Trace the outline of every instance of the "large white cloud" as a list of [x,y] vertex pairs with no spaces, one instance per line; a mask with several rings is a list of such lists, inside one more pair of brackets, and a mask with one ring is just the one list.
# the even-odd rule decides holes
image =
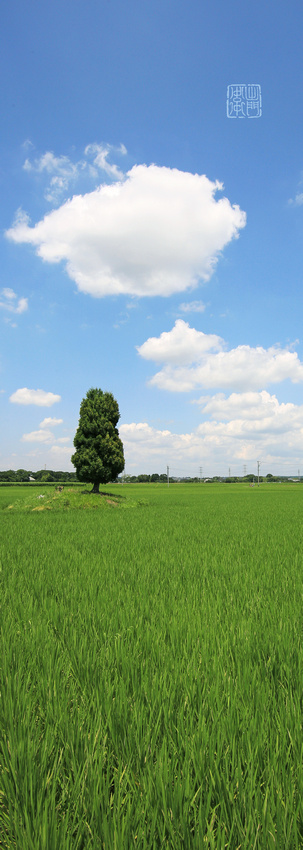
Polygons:
[[111,185],[103,185],[88,194],[75,196],[31,228],[25,215],[19,214],[13,226],[6,233],[7,237],[17,243],[31,243],[42,260],[53,263],[63,261],[70,277],[82,291],[96,297],[121,293],[140,296],[168,296],[195,286],[201,280],[209,280],[220,253],[246,223],[246,214],[224,197],[215,198],[223,187],[218,181],[212,182],[204,175],[187,173],[165,167],[137,165],[127,173],[125,180]]
[[212,334],[208,335],[189,327],[183,320],[178,320],[170,332],[161,334],[159,338],[150,338],[137,349],[140,355],[146,359],[165,363],[164,367],[150,380],[150,384],[165,390],[177,392],[186,392],[198,388],[211,389],[209,388],[234,389],[240,391],[262,389],[274,383],[279,383],[286,379],[296,383],[303,381],[303,366],[296,352],[273,345],[267,349],[260,346],[254,348],[247,345],[240,345],[233,349],[221,350],[227,347],[223,339]]
[[61,396],[56,394],[39,389],[35,390],[24,387],[19,389],[10,396],[9,401],[21,405],[35,405],[41,407],[49,407],[61,400]]

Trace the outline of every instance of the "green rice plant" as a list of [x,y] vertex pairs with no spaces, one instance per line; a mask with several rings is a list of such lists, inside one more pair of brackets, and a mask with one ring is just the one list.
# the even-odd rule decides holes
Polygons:
[[26,488],[14,503],[14,489],[3,497],[1,515],[3,532],[0,553],[1,610],[0,751],[0,845],[6,848],[53,850],[77,848],[197,849],[206,848],[278,848],[290,850],[303,847],[302,628],[302,497],[300,488],[187,485],[107,485],[108,501],[99,498],[98,509],[80,507],[90,496],[63,492],[61,502],[48,487],[49,510],[35,511]]

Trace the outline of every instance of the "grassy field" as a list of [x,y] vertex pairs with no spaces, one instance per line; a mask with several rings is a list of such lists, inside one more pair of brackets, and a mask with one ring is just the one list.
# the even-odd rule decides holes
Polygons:
[[303,488],[299,485],[170,485],[107,485],[107,497],[92,496],[66,486],[60,495],[52,488],[0,488],[1,675],[0,682],[0,847],[21,850],[129,850],[225,848],[295,850],[303,847],[303,648]]

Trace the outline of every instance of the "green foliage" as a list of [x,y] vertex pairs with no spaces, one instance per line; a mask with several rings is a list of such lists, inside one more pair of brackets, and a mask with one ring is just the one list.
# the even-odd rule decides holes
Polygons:
[[27,470],[14,470],[0,471],[0,485],[2,482],[19,483],[30,483],[31,485],[35,482],[44,481],[54,482],[52,481],[77,481],[75,472],[68,472],[48,470],[43,469],[36,472],[34,472]]
[[[2,621],[0,635],[0,846],[8,850],[133,850],[224,850],[300,850],[303,846],[302,798],[303,789],[302,704],[303,682],[302,616],[302,492],[295,484],[257,487],[179,485],[110,485],[107,491],[131,499],[143,496],[149,507],[127,511],[113,508],[73,510],[72,493],[60,495],[71,504],[62,510],[34,512],[21,509],[22,487],[0,490],[1,527],[0,554],[0,600]],[[107,505],[101,496],[86,501]],[[29,499],[29,488],[24,486],[24,498]]]
[[84,482],[90,482],[94,484],[94,488],[98,489],[100,483],[104,484],[115,479],[124,470],[124,460],[123,445],[116,426],[120,417],[118,404],[111,393],[92,388],[88,391],[86,397],[81,401],[79,424],[74,440],[76,451],[70,459],[76,468],[78,480]]

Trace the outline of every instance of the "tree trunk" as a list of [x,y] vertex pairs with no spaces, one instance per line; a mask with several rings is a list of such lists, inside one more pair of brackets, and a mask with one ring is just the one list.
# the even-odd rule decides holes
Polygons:
[[99,494],[100,490],[99,492],[99,481],[98,483],[94,483],[94,484],[93,488],[91,492],[94,493],[95,493]]

